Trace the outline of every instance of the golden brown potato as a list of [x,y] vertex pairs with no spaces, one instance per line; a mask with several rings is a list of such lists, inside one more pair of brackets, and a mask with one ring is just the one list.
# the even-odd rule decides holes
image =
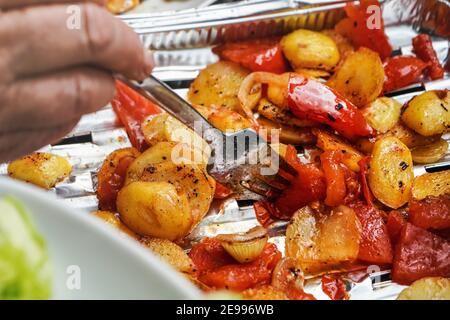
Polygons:
[[382,97],[377,99],[361,110],[366,120],[369,124],[373,128],[379,133],[384,133],[393,128],[398,122],[400,118],[402,106],[399,102],[391,98],[386,97]]
[[322,33],[303,29],[299,29],[283,37],[281,43],[282,51],[293,67],[294,69],[305,68],[332,70],[337,64],[339,62],[340,56],[338,48],[335,42],[328,36]]
[[287,97],[288,91],[287,91],[289,79],[290,79],[291,75],[296,75],[293,73],[285,73],[278,76],[279,84],[273,83],[269,83],[267,90],[267,99],[274,104],[279,107],[283,108],[288,109],[287,102]]
[[195,272],[195,267],[193,262],[182,248],[176,244],[166,239],[152,238],[145,237],[140,241],[143,245],[157,255],[181,272],[190,274]]
[[411,152],[400,140],[394,137],[386,137],[378,140],[374,145],[368,178],[369,185],[374,196],[382,203],[391,208],[396,209],[407,203],[410,196],[412,182],[414,177],[413,174],[413,166]]
[[290,126],[303,127],[312,127],[318,125],[316,122],[304,119],[300,119],[293,115],[289,109],[279,107],[264,98],[260,100],[258,107],[258,113],[268,119],[275,122],[286,125]]
[[8,174],[12,177],[16,179],[31,183],[45,189],[49,189],[55,186],[59,182],[63,180],[71,174],[72,167],[68,160],[60,156],[48,153],[36,152],[17,160],[11,162],[8,166]]
[[360,231],[361,225],[354,211],[350,208],[343,206],[336,207],[329,213],[322,213],[307,206],[297,211],[292,218],[286,232],[286,257],[294,258],[299,264],[306,275],[313,275],[339,268],[342,263],[355,260],[358,256],[360,239]]
[[427,173],[423,175],[416,177],[413,182],[412,189],[412,196],[417,200],[421,200],[429,196],[434,196],[436,197],[447,194],[450,194],[450,169],[445,171],[438,172],[432,173]]
[[[279,142],[287,144],[300,145],[309,145],[315,143],[316,137],[312,133],[311,128],[306,127],[304,128],[293,127],[280,124],[269,120],[261,116],[257,120],[258,124],[264,129],[266,129],[269,137],[273,134],[279,134]],[[272,132],[272,130],[279,130],[279,132]]]
[[428,145],[416,147],[411,150],[412,156],[414,162],[420,164],[427,164],[434,163],[438,161],[444,157],[447,153],[448,149],[448,142],[442,139],[439,140]]
[[407,126],[423,136],[432,136],[441,134],[449,130],[450,126],[450,90],[438,90],[425,92],[411,99],[405,106],[402,112],[402,120]]
[[218,129],[224,132],[235,132],[243,130],[251,127],[251,122],[246,118],[237,112],[225,107],[221,107],[211,113],[208,117],[208,121],[214,126]]
[[159,142],[177,142],[184,143],[193,148],[194,148],[203,153],[204,161],[207,164],[211,151],[209,145],[196,133],[187,127],[178,120],[166,113],[160,113],[162,114],[155,115],[147,119],[142,125],[142,129],[145,139],[149,146],[153,146]]
[[450,279],[446,278],[438,277],[427,277],[416,281],[407,288],[402,291],[396,300],[450,300]]
[[150,182],[136,181],[122,188],[117,197],[117,207],[123,222],[132,230],[142,236],[155,237],[171,240],[175,240],[180,239],[187,235],[191,229],[193,222],[193,218],[189,202],[185,192],[179,190],[173,185],[167,182]]
[[242,292],[243,298],[246,300],[288,300],[287,296],[281,290],[277,289],[270,285],[266,285],[256,288],[251,288],[246,290]]
[[118,215],[118,214],[108,211],[103,211],[99,210],[94,212],[93,211],[93,215],[101,219],[107,223],[109,225],[117,229],[131,237],[137,240],[141,239],[138,235],[131,230],[124,224],[123,224]]
[[304,77],[314,79],[329,78],[330,76],[330,72],[324,70],[314,69],[305,68],[295,69],[295,73]]
[[351,54],[350,53],[327,83],[330,86],[346,97],[356,105],[360,107],[366,106],[377,98],[382,92],[384,81],[384,69],[378,53],[366,48],[362,47]]
[[335,31],[331,29],[320,31],[324,34],[331,38],[336,44],[338,48],[340,53],[341,59],[345,59],[346,56],[354,51],[354,48],[350,41],[345,37]]
[[191,85],[188,94],[188,100],[195,105],[204,106],[212,108],[227,107],[235,111],[240,111],[240,103],[237,96],[241,83],[249,73],[247,70],[232,62],[225,61],[221,61],[210,65],[201,72]]
[[344,155],[343,159],[346,166],[350,168],[352,171],[359,172],[360,168],[358,162],[364,157],[361,153],[351,146],[335,135],[320,129],[313,129],[313,133],[317,136],[317,146],[321,149],[325,151],[334,150],[341,150]]

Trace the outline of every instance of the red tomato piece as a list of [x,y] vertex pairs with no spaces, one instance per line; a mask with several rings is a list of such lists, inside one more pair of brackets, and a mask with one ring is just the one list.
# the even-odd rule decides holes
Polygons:
[[233,192],[233,191],[227,188],[227,187],[220,183],[216,181],[216,187],[214,197],[216,199],[224,199],[230,196]]
[[371,156],[367,156],[363,158],[358,162],[360,169],[360,178],[362,190],[365,199],[367,204],[368,205],[373,207],[374,205],[374,198],[371,192],[370,188],[368,184],[368,174],[370,167]]
[[322,277],[322,288],[323,292],[329,296],[331,300],[348,300],[349,296],[344,282],[340,276],[335,276],[325,275],[323,276]]
[[194,245],[189,253],[189,256],[192,260],[196,267],[199,272],[203,272],[216,269],[226,265],[236,263],[236,261],[228,254],[219,241],[213,238],[205,238],[199,243]]
[[300,208],[312,202],[324,200],[326,195],[326,184],[323,172],[313,164],[302,164],[298,158],[296,149],[292,146],[288,146],[285,158],[288,163],[295,168],[298,173],[298,176],[292,178],[290,186],[284,190],[275,202],[275,206],[281,214],[287,217],[291,217],[294,212]]
[[442,79],[444,75],[444,69],[440,63],[436,53],[433,47],[431,37],[426,34],[421,34],[415,37],[414,37],[412,41],[414,53],[421,59],[426,62],[430,63],[428,70],[428,74],[432,80]]
[[450,277],[450,242],[434,234],[415,226],[408,222],[405,227],[403,227],[399,241],[396,247],[392,272],[392,280],[401,284],[408,285],[415,281],[424,277],[431,277],[433,276]]
[[[374,51],[378,52],[382,59],[389,57],[392,52],[392,47],[384,30],[384,22],[381,13],[381,9],[378,0],[361,0],[359,6],[349,3],[346,5],[345,10],[347,17],[338,23],[335,28],[337,32],[350,39],[357,48],[362,47],[366,47]],[[373,10],[375,8],[378,10]]]
[[271,224],[276,221],[272,218],[274,215],[274,211],[276,210],[273,204],[266,201],[258,201],[253,204],[253,205],[255,212],[256,217],[258,221],[262,226],[266,228],[271,225]]
[[393,251],[387,227],[383,219],[383,212],[375,207],[366,205],[361,202],[357,202],[350,205],[350,207],[354,210],[360,221],[362,226],[361,239],[359,250],[358,259],[371,263],[384,264],[388,264],[392,263],[393,257]]
[[160,109],[150,101],[120,81],[116,81],[116,94],[111,104],[121,123],[124,125],[131,143],[135,147],[141,152],[148,148],[147,144],[144,137],[141,126],[142,123],[148,116],[161,113]]
[[363,115],[355,105],[340,94],[324,84],[312,79],[309,79],[298,76],[291,76],[289,80],[288,89],[288,104],[290,109],[295,116],[299,118],[312,120],[324,124],[328,125],[337,131],[343,136],[350,140],[354,140],[359,137],[367,137],[372,136],[376,133],[368,124]]
[[450,195],[443,195],[439,197],[430,196],[420,201],[413,199],[409,202],[409,221],[418,227],[426,229],[433,229],[438,230],[450,228]]
[[218,55],[221,59],[231,61],[237,63],[254,72],[262,71],[280,74],[288,71],[289,69],[288,64],[283,55],[279,41],[279,39],[256,39],[247,41],[232,43],[227,43],[214,48],[213,52]]
[[419,81],[423,75],[424,71],[429,65],[416,57],[408,56],[396,56],[391,58],[388,58],[383,62],[385,73],[384,91],[387,92],[395,90],[409,85],[415,83]]
[[281,253],[274,244],[268,243],[259,257],[252,262],[240,264],[237,263],[229,264],[204,272],[200,273],[199,278],[200,281],[209,286],[218,289],[229,289],[235,291],[242,291],[259,285],[270,284],[273,270],[278,262],[282,257]]
[[400,236],[402,230],[405,225],[406,225],[407,221],[405,217],[401,212],[397,211],[391,211],[388,216],[387,224],[387,228],[391,242],[393,244],[397,243]]

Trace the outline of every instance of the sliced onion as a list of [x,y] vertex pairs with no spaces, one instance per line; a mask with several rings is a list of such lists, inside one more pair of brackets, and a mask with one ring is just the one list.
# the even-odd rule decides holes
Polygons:
[[296,289],[303,290],[304,283],[305,279],[304,274],[302,270],[294,258],[289,257],[285,257],[279,261],[274,270],[272,276],[272,286],[284,292],[290,287],[294,286]]
[[258,226],[249,230],[247,233],[229,234],[219,235],[215,238],[220,241],[224,249],[236,260],[241,263],[245,263],[253,261],[260,256],[267,242],[268,238],[268,234],[266,230],[262,227]]

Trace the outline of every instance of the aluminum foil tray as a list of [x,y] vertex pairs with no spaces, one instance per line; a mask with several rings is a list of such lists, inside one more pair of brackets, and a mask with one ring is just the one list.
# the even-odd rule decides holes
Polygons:
[[[223,41],[282,34],[297,28],[321,29],[330,28],[344,16],[342,2],[328,4],[318,7],[307,1],[256,0],[223,4],[205,8],[155,14],[141,14],[127,15],[120,17],[138,32],[146,45],[154,51],[157,65],[154,74],[170,84],[181,96],[185,96],[190,83],[204,66],[218,59],[211,52],[211,46]],[[45,147],[44,151],[51,152],[68,158],[74,169],[71,176],[51,190],[51,194],[65,201],[68,205],[88,211],[97,210],[97,200],[95,194],[97,172],[105,157],[115,149],[131,146],[125,131],[120,125],[109,105],[97,112],[84,116],[74,130],[58,144]],[[384,0],[383,13],[389,37],[396,50],[401,53],[411,52],[411,38],[421,31],[434,35],[434,46],[442,63],[448,58],[450,30],[450,2],[443,0]],[[210,212],[186,240],[186,248],[203,237],[245,231],[258,224],[251,202],[231,200],[213,203]],[[352,299],[394,299],[403,287],[390,282],[389,271],[382,271],[372,265],[369,276],[359,283],[347,280],[347,285]],[[403,103],[422,90],[450,88],[450,75],[446,74],[445,80],[414,85],[397,97]],[[272,240],[284,253],[283,221],[270,230]],[[449,167],[450,153],[441,162],[427,167],[415,166],[415,175],[423,174],[427,170],[437,170]],[[313,293],[318,298],[328,299],[320,289],[320,279],[312,279],[307,282],[306,291]],[[6,174],[6,164],[0,166],[0,174]],[[445,135],[446,140],[450,141],[450,135]]]

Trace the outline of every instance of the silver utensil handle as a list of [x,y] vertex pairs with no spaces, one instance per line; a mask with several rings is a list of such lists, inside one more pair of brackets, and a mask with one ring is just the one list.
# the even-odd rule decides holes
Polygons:
[[217,131],[217,129],[208,122],[192,105],[177,94],[167,85],[153,76],[151,75],[141,83],[129,80],[120,75],[116,75],[115,78],[125,83],[151,101],[159,107],[171,115],[196,132],[201,136],[207,132]]

